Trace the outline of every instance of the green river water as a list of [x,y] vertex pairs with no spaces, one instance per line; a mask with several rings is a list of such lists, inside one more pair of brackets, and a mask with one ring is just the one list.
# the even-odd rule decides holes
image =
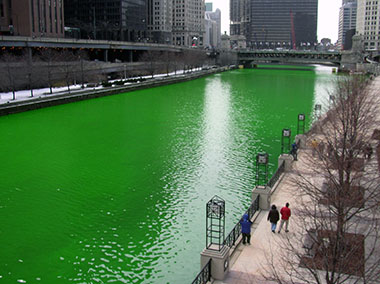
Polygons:
[[226,235],[250,204],[250,193],[255,183],[255,155],[263,150],[270,154],[270,172],[274,173],[281,148],[281,129],[289,127],[296,133],[297,114],[304,112],[309,118],[315,103],[325,100],[334,76],[328,67],[311,67],[306,70],[257,69],[253,70],[236,70],[210,76],[198,80],[21,113],[0,118],[0,283],[190,283],[200,270],[200,253],[205,246],[205,203],[216,194],[226,200]]

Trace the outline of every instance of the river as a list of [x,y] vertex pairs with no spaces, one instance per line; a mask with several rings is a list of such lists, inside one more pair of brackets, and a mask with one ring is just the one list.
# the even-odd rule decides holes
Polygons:
[[200,253],[205,246],[205,207],[208,200],[217,195],[226,200],[226,235],[250,204],[250,193],[255,183],[255,158],[257,153],[264,151],[270,153],[270,174],[275,171],[281,148],[281,129],[291,127],[293,138],[297,129],[297,114],[306,113],[308,125],[316,103],[325,103],[335,76],[328,67],[305,67],[294,69],[278,68],[230,71],[187,82],[143,90],[0,117],[0,283],[190,283],[200,270]]

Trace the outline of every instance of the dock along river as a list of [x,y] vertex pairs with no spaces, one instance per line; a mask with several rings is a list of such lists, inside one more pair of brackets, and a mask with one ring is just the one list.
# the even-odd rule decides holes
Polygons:
[[291,128],[293,138],[297,131],[297,115],[305,112],[308,124],[315,104],[326,101],[335,76],[330,68],[313,66],[292,68],[288,66],[261,69],[234,70],[187,82],[143,90],[0,117],[0,283],[190,283],[200,270],[200,253],[205,246],[206,201],[217,195],[226,201],[226,236],[250,203],[250,193],[255,183],[255,160],[257,152],[267,152],[270,156],[270,175],[275,171],[281,148],[281,132],[283,128]]

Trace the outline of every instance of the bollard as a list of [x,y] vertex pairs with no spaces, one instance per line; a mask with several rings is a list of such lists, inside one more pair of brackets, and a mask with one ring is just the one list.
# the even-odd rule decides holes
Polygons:
[[220,280],[224,280],[229,270],[230,262],[230,257],[229,252],[230,248],[228,246],[224,246],[220,251],[216,250],[213,250],[205,248],[201,253],[201,270],[207,262],[211,259],[211,276],[213,279]]
[[271,191],[271,187],[267,186],[256,186],[253,190],[251,196],[252,203],[256,199],[258,195],[260,196],[259,201],[259,208],[263,210],[268,210],[270,207],[271,201],[271,197],[270,193]]
[[293,161],[293,157],[289,154],[281,154],[278,159],[278,163],[280,166],[283,161],[285,163],[285,167],[284,171],[287,172],[291,169],[291,165]]
[[303,149],[306,148],[306,135],[302,134],[298,134],[297,136],[296,134],[295,141],[297,145],[298,145],[299,149]]

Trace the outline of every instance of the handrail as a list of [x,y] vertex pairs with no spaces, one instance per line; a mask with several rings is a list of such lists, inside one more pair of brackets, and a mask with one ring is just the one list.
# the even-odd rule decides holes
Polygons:
[[[234,245],[241,234],[241,228],[240,219],[236,224],[232,230],[227,236],[224,241],[224,245],[226,245],[230,247],[230,248]],[[248,214],[250,220],[252,217],[259,208],[259,197],[258,195],[244,214]]]
[[274,188],[273,187],[275,184],[279,179],[282,173],[284,172],[285,168],[285,161],[281,161],[283,162],[281,164],[273,175],[272,177],[267,184],[270,188]]
[[206,264],[198,274],[194,280],[193,280],[192,284],[205,284],[209,281],[211,280],[211,257]]

